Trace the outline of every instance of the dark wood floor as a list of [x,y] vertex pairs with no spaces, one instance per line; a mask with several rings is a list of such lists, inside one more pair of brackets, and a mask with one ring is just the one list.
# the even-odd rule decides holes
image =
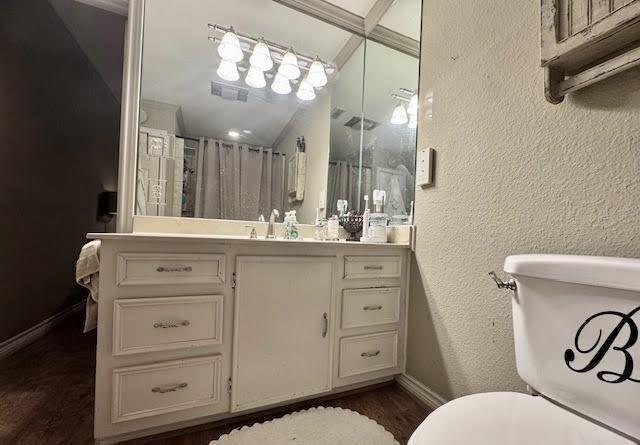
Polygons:
[[[0,362],[0,444],[25,445],[85,445],[93,443],[93,396],[95,356],[95,334],[81,335],[81,320],[73,317],[44,338]],[[429,411],[395,384],[390,384],[328,400],[324,399],[301,403],[285,408],[222,425],[210,424],[153,437],[131,441],[128,445],[152,444],[157,445],[206,445],[211,441],[239,426],[265,421],[297,410],[319,405],[347,408],[358,412],[377,421],[395,436],[400,443],[404,444]]]

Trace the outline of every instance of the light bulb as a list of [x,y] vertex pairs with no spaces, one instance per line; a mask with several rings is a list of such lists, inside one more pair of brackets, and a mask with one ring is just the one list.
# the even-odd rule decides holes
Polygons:
[[394,110],[391,118],[390,123],[396,125],[403,125],[407,123],[408,122],[408,118],[407,113],[405,107],[401,104],[400,104],[396,106]]
[[222,60],[216,72],[220,78],[229,81],[236,81],[240,78],[236,63],[230,61]]
[[417,115],[410,115],[408,124],[408,128],[412,129],[416,129],[417,127]]
[[325,71],[323,64],[317,59],[311,64],[308,72],[307,79],[310,84],[314,87],[320,88],[326,85],[328,80]]
[[298,65],[298,60],[296,55],[290,50],[284,55],[278,71],[282,76],[289,80],[294,80],[300,77],[301,72]]
[[418,112],[418,95],[414,94],[411,98],[408,105],[407,109],[407,113],[412,116],[416,116]]
[[273,62],[271,56],[270,51],[267,45],[261,40],[255,46],[252,54],[249,60],[251,66],[256,68],[262,71],[267,71],[273,68]]
[[272,83],[271,88],[276,93],[284,95],[291,93],[291,88],[289,80],[283,76],[281,74],[277,73]]
[[308,80],[308,77],[301,81],[296,95],[300,100],[309,101],[315,99],[316,95],[313,87]]
[[246,84],[254,88],[262,88],[266,86],[266,82],[263,71],[262,71],[254,66],[251,66],[245,78]]
[[238,37],[231,27],[231,30],[225,33],[218,47],[218,53],[220,57],[224,60],[237,63],[243,59],[243,52]]

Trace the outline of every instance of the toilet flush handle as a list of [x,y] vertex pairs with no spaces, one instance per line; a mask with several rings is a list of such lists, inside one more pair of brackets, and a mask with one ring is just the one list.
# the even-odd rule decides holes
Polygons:
[[505,282],[497,276],[495,272],[491,271],[489,275],[493,280],[496,284],[498,288],[503,289],[507,289],[512,291],[516,291],[517,287],[516,282],[514,279],[509,279],[509,280]]

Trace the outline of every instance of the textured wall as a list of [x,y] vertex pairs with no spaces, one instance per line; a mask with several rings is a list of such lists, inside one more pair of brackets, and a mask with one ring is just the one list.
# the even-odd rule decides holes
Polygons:
[[539,2],[503,0],[428,0],[424,1],[421,97],[434,92],[433,118],[427,119],[423,104],[418,146],[437,149],[435,187],[416,191],[416,222],[419,234],[411,282],[408,372],[447,399],[481,391],[525,389],[515,370],[509,293],[497,290],[486,274],[491,270],[501,271],[505,256],[520,253],[567,253],[640,257],[640,72],[627,72],[567,98],[564,103],[555,106],[545,102],[539,65]]
[[75,262],[87,231],[101,231],[108,228],[96,222],[98,192],[115,189],[117,180],[117,159],[119,136],[119,104],[49,3],[44,0],[5,0],[0,3],[0,53],[3,57],[0,72],[0,230],[2,234],[0,265],[0,342],[29,328],[87,295],[74,284]]

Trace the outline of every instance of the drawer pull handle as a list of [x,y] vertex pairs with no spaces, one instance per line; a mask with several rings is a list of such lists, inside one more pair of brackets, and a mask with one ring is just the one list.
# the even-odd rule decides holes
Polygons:
[[159,266],[156,270],[161,273],[164,272],[192,272],[193,270],[192,266],[174,267],[170,267]]
[[165,394],[165,393],[174,392],[188,387],[188,383],[184,382],[182,383],[177,383],[179,384],[161,386],[155,387],[150,390],[154,393]]
[[326,312],[324,313],[323,314],[323,325],[322,336],[324,339],[327,335],[328,331],[328,316]]
[[190,325],[190,323],[187,319],[183,321],[169,322],[158,322],[154,323],[153,327],[156,328],[160,328],[164,329],[171,328],[186,327]]
[[373,270],[383,270],[383,266],[379,265],[381,266],[364,266],[364,270],[366,271]]
[[368,351],[361,353],[361,357],[365,357],[369,358],[370,357],[374,357],[379,355],[381,351],[380,350],[376,350],[374,351]]
[[363,307],[363,310],[368,311],[375,311],[380,310],[384,307],[381,305],[368,305]]

